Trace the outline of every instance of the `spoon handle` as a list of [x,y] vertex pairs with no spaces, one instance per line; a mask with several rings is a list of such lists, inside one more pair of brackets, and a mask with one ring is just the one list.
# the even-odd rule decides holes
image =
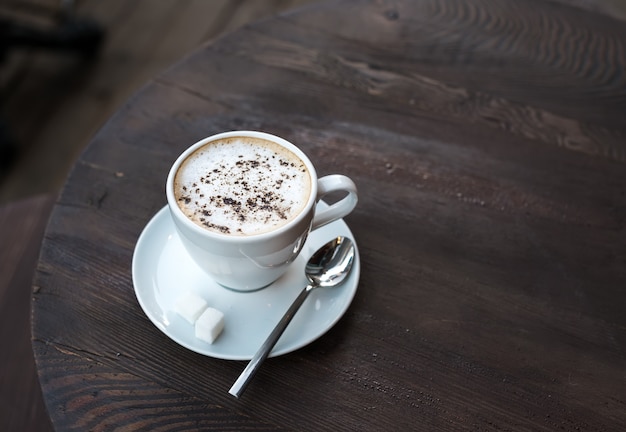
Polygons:
[[313,287],[309,285],[302,290],[262,345],[252,358],[246,367],[232,386],[228,393],[238,398],[242,395],[248,385],[281,336],[293,317],[305,300]]

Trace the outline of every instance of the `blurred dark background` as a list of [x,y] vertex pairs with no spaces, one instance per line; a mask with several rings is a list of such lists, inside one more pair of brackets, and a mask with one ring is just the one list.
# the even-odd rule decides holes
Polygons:
[[250,22],[287,11],[312,2],[312,0],[87,0],[78,1],[57,0],[0,0],[0,205],[40,193],[57,193],[63,184],[71,165],[91,138],[106,121],[140,86],[198,46]]

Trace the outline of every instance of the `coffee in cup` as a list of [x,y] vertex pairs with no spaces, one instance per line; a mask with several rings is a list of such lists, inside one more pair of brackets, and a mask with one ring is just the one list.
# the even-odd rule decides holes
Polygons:
[[311,176],[304,162],[291,151],[271,141],[253,137],[234,136],[206,143],[188,156],[179,167],[174,178],[174,191],[178,205],[186,216],[201,227],[217,233],[238,236],[256,235],[274,230],[294,219],[305,207],[311,192]]
[[[306,155],[292,143],[271,134],[252,131],[233,131],[219,134],[200,140],[181,154],[171,167],[167,180],[166,193],[171,216],[180,238],[189,256],[219,284],[240,291],[251,291],[269,285],[281,276],[298,256],[310,231],[341,218],[353,211],[357,201],[356,186],[348,177],[336,174],[318,178],[314,167]],[[342,199],[321,210],[317,208],[318,201],[327,194],[340,191],[347,193]]]

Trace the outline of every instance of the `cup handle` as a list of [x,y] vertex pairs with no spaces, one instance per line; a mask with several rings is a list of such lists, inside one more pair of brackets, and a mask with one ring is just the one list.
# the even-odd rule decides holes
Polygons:
[[347,192],[347,195],[326,209],[317,211],[313,219],[311,230],[316,229],[329,223],[348,215],[355,207],[358,201],[357,194],[357,188],[353,181],[349,178],[343,175],[336,174],[322,177],[318,179],[318,185],[317,202],[324,196],[332,192],[341,191]]

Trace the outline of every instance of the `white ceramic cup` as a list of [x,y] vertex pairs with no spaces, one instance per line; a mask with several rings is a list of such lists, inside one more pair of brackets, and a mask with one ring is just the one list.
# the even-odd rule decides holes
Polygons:
[[[353,180],[343,175],[329,175],[318,179],[315,169],[308,157],[298,148],[286,140],[270,134],[253,131],[233,131],[218,134],[198,141],[181,154],[171,167],[166,184],[166,192],[169,209],[179,236],[190,257],[217,282],[225,287],[240,291],[253,291],[271,284],[287,271],[289,264],[293,262],[300,252],[310,231],[348,215],[357,204],[357,190]],[[186,158],[199,148],[210,142],[231,137],[249,137],[267,140],[286,148],[298,157],[306,166],[311,178],[311,191],[306,204],[300,213],[287,223],[271,231],[247,236],[225,234],[209,230],[198,225],[188,218],[178,205],[174,189],[174,179],[179,168]],[[317,202],[328,193],[342,191],[348,194],[322,211],[316,209]]]

